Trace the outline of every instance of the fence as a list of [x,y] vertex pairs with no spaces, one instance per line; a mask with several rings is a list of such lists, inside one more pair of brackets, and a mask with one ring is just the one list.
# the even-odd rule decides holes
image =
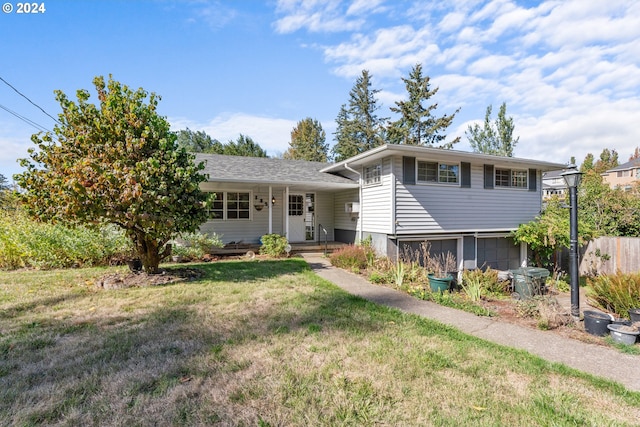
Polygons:
[[[640,271],[640,238],[626,237],[600,237],[589,242],[587,246],[581,249],[580,264],[579,270],[581,275],[608,274],[613,274],[619,271],[625,273],[632,273]],[[562,259],[568,259],[568,252],[562,255]]]

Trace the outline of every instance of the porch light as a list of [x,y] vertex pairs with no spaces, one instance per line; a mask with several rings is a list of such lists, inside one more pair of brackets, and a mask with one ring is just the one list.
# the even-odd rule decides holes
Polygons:
[[570,170],[561,174],[565,180],[566,184],[569,189],[570,207],[570,237],[569,260],[571,298],[571,314],[574,319],[579,319],[579,282],[578,259],[578,215],[577,188],[580,184],[582,173],[578,171],[575,165],[569,165]]
[[276,201],[275,197],[272,197],[272,200],[271,201],[273,206],[276,202]]

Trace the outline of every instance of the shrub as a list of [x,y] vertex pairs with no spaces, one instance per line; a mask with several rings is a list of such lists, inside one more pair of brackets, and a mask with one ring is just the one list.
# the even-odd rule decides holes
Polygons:
[[20,209],[0,211],[0,268],[13,269],[24,267],[47,268],[59,268],[109,264],[113,259],[122,258],[129,249],[129,241],[121,231],[113,226],[95,229],[80,226],[73,228],[66,227],[59,224],[42,223],[31,219]]
[[337,267],[358,272],[366,268],[368,262],[365,248],[361,246],[349,245],[334,251],[330,256],[331,264]]
[[498,271],[488,268],[484,271],[479,269],[473,270],[466,270],[463,272],[461,285],[463,290],[472,301],[478,301],[482,296],[495,295],[501,295],[506,294],[509,282],[499,280],[498,275]]
[[203,233],[193,232],[195,233],[182,233],[180,236],[179,241],[172,241],[172,254],[186,258],[191,260],[202,259],[204,255],[209,253],[212,248],[217,247],[222,247],[223,245],[220,235],[214,234],[210,236]]
[[286,248],[288,244],[288,240],[285,237],[278,234],[266,234],[261,237],[261,242],[260,253],[263,254],[274,257],[283,257],[286,253]]
[[640,273],[630,274],[620,273],[600,276],[587,279],[588,286],[586,294],[591,304],[592,305],[605,311],[614,313],[619,317],[629,318],[628,310],[634,308],[640,307]]

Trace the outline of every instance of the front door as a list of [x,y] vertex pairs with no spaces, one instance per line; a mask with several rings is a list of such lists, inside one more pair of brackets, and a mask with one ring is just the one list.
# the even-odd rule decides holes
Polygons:
[[307,193],[305,194],[290,194],[288,204],[289,226],[289,236],[288,240],[291,242],[315,241],[315,193]]

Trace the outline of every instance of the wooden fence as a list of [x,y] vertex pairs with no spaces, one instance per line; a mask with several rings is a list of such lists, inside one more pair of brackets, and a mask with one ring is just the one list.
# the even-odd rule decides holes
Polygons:
[[[581,275],[608,274],[613,274],[619,271],[625,273],[631,273],[640,272],[640,238],[624,237],[600,237],[589,242],[587,246],[581,249],[579,270]],[[563,261],[568,259],[568,251],[562,254]]]

